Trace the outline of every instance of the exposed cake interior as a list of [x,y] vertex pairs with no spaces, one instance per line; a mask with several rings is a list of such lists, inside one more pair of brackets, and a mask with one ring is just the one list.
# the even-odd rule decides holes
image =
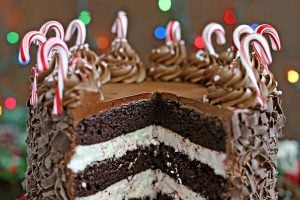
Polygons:
[[[77,145],[68,165],[73,174],[75,196],[79,199],[100,199],[145,198],[156,199],[158,194],[162,194],[172,198],[179,197],[183,199],[199,199],[203,198],[214,199],[219,199],[226,190],[227,182],[224,163],[226,159],[226,141],[230,131],[231,112],[223,111],[219,108],[208,105],[204,106],[195,99],[200,99],[204,89],[200,86],[189,89],[203,91],[193,97],[194,93],[189,92],[190,98],[181,98],[179,94],[187,92],[185,88],[174,90],[174,83],[161,84],[158,89],[156,85],[145,82],[146,87],[141,87],[144,91],[137,92],[135,86],[126,85],[126,93],[132,91],[138,95],[126,97],[126,95],[118,93],[122,98],[114,97],[113,90],[118,88],[117,84],[109,86],[103,90],[110,92],[112,96],[106,95],[108,99],[98,107],[98,112],[92,109],[96,114],[80,119],[75,119],[77,122],[75,128]],[[163,92],[174,92],[169,94]]]

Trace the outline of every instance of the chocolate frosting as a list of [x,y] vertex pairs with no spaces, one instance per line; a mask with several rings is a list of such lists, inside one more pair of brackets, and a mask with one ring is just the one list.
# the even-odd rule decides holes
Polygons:
[[184,62],[186,58],[186,49],[183,41],[173,41],[172,43],[168,44],[165,45],[153,50],[152,51],[150,55],[150,65],[149,76],[155,80],[168,81],[174,81],[178,82],[181,81],[181,76],[184,64]]
[[95,65],[97,72],[97,73],[100,77],[100,81],[103,85],[104,84],[110,81],[111,79],[111,73],[107,63],[105,61],[101,61],[101,59],[97,59],[99,60],[95,63]]
[[231,107],[246,108],[252,107],[257,104],[256,99],[256,93],[253,89],[251,81],[248,78],[246,71],[238,60],[230,65],[225,66],[220,69],[216,74],[216,75],[212,77],[212,85],[208,89],[208,97],[209,103],[215,105],[219,105],[227,107]]
[[[138,83],[144,81],[146,74],[145,69],[139,57],[129,44],[125,41],[116,40],[112,42],[112,46],[108,53],[101,57],[98,64],[98,70],[102,70],[103,68],[108,66],[109,70],[110,70],[111,78],[110,82],[114,82],[132,83],[136,82]],[[105,72],[102,73],[105,74]]]
[[[208,95],[207,97],[209,102],[214,105],[219,105],[227,107],[248,108],[253,108],[258,105],[256,92],[253,88],[253,84],[248,77],[245,69],[242,65],[239,59],[235,59],[232,63],[221,68],[211,80],[213,84],[208,88]],[[259,85],[262,97],[266,101],[268,97],[272,94],[276,86],[275,80],[269,75],[263,74],[262,67],[258,62],[254,62],[253,70]]]
[[97,54],[94,51],[90,50],[88,44],[83,44],[85,45],[76,46],[76,47],[71,49],[71,53],[70,60],[72,60],[76,58],[81,58],[86,60],[89,64],[94,65],[98,58]]
[[231,64],[235,58],[236,57],[236,53],[234,52],[233,48],[228,48],[228,49],[220,53],[218,57],[217,61],[221,66],[225,66]]
[[186,81],[194,83],[198,83],[206,85],[210,80],[213,75],[218,71],[219,67],[219,66],[216,61],[216,57],[215,57],[211,55],[206,51],[200,50],[198,52],[189,56],[185,64],[182,75],[182,76],[185,82]]

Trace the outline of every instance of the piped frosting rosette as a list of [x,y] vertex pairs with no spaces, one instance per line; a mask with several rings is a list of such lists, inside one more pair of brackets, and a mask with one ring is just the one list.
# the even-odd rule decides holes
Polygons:
[[[116,38],[112,43],[110,50],[104,55],[100,57],[99,61],[97,63],[97,68],[102,71],[102,74],[108,74],[109,72],[105,71],[106,67],[110,70],[110,82],[117,83],[115,82],[132,83],[136,82],[138,83],[144,81],[146,74],[145,69],[138,55],[129,44],[126,39],[127,31],[127,25],[128,23],[126,13],[120,10],[116,19],[112,27],[112,32],[116,34]],[[104,77],[107,78],[107,76]]]
[[241,42],[240,49],[240,59],[236,59],[232,64],[225,66],[219,70],[217,74],[212,77],[212,85],[208,88],[208,92],[207,99],[210,104],[216,105],[220,105],[225,107],[254,108],[259,105],[264,106],[266,100],[269,94],[268,91],[268,86],[267,82],[263,82],[260,76],[261,72],[259,71],[260,67],[254,67],[261,64],[257,62],[253,62],[252,55],[249,51],[249,44],[257,44],[256,47],[260,49],[255,53],[261,54],[258,56],[263,57],[267,64],[271,63],[272,59],[270,51],[269,46],[265,38],[258,34],[253,33],[244,37]]
[[232,58],[231,52],[228,51],[222,52],[219,56],[216,52],[212,44],[212,34],[216,34],[217,44],[222,45],[226,42],[224,28],[220,24],[214,23],[209,23],[203,30],[202,36],[205,44],[205,50],[200,50],[194,54],[190,55],[187,60],[182,74],[183,79],[188,82],[197,83],[208,85],[210,80],[213,75],[217,72],[221,65],[229,64],[232,61],[231,56]]
[[150,55],[150,65],[149,76],[155,80],[168,81],[181,81],[181,76],[184,64],[186,57],[186,49],[184,43],[181,39],[181,31],[179,22],[173,20],[168,23],[167,28],[166,44],[156,49],[153,49]]

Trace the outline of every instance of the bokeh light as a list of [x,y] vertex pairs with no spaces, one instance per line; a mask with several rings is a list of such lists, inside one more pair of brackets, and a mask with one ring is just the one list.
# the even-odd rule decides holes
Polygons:
[[86,25],[88,25],[91,21],[91,15],[89,11],[84,10],[82,11],[81,11],[79,15],[79,19]]
[[287,73],[287,78],[290,83],[294,83],[298,82],[299,78],[299,73],[297,71],[293,70],[289,70]]
[[4,101],[4,106],[5,104],[6,109],[11,110],[13,110],[16,106],[17,103],[15,98],[11,97],[7,97]]
[[99,36],[96,41],[97,45],[98,48],[101,49],[106,49],[108,47],[109,43],[109,41],[107,37],[103,36]]
[[199,49],[201,49],[205,48],[205,45],[202,37],[201,36],[197,36],[194,40],[194,46]]
[[158,6],[161,11],[166,12],[170,10],[172,6],[172,1],[170,0],[158,0]]
[[155,28],[154,32],[154,36],[158,39],[160,39],[160,40],[165,38],[166,36],[166,29],[164,28],[165,27],[159,26]]
[[251,27],[254,31],[259,25],[258,23],[253,23],[252,25],[251,23]]
[[19,40],[19,34],[17,32],[11,31],[13,32],[9,32],[6,37],[6,38],[8,42],[8,43],[13,44],[17,43]]
[[231,25],[235,23],[236,21],[236,17],[235,12],[231,9],[227,9],[224,13],[224,19],[225,23],[228,23],[226,24]]

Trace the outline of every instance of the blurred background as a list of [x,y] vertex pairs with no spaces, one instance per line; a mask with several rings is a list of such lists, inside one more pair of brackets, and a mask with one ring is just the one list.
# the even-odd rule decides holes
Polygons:
[[299,107],[300,97],[300,27],[298,23],[300,19],[300,0],[281,1],[277,0],[212,0],[208,1],[190,0],[75,0],[0,0],[0,112],[0,199],[14,199],[22,195],[21,182],[24,177],[24,171],[26,167],[26,150],[25,146],[27,113],[26,104],[29,94],[29,86],[30,66],[34,65],[36,48],[31,47],[31,63],[27,66],[20,65],[17,58],[19,42],[23,35],[31,30],[37,30],[45,22],[49,20],[59,20],[65,27],[73,18],[80,18],[87,26],[88,42],[91,48],[99,54],[104,53],[109,47],[113,37],[110,30],[117,11],[122,10],[127,12],[129,21],[128,34],[128,41],[139,54],[146,66],[148,62],[148,56],[151,49],[164,43],[165,31],[165,26],[170,19],[175,19],[181,22],[182,30],[182,35],[186,43],[189,54],[204,46],[201,35],[204,26],[210,22],[216,22],[222,24],[226,30],[227,44],[216,48],[220,51],[224,50],[231,45],[231,37],[233,29],[240,24],[248,24],[254,28],[262,23],[269,23],[277,29],[281,38],[282,48],[281,52],[273,52],[273,63],[270,67],[276,78],[283,93],[283,106],[287,119],[287,124],[284,130],[285,135],[281,144],[279,164],[279,176],[283,177],[279,191],[283,197],[289,197],[299,189],[300,179],[299,151],[300,111]]

